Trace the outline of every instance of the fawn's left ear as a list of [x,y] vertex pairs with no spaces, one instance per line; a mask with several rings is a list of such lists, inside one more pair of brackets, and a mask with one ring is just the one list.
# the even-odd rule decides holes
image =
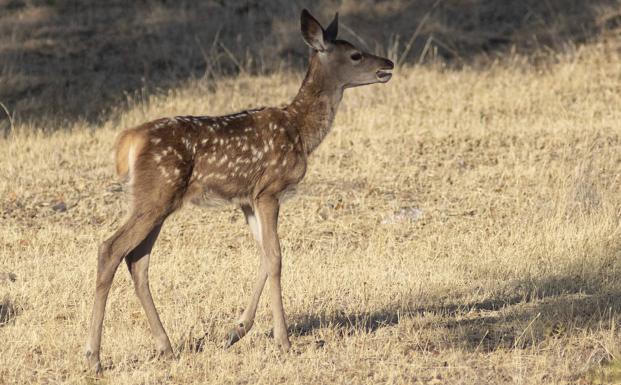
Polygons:
[[326,41],[324,40],[325,32],[319,22],[305,9],[301,12],[301,30],[304,40],[309,46],[318,51],[321,52],[325,51],[327,48]]
[[338,12],[336,12],[334,18],[327,28],[326,29],[324,33],[324,40],[331,42],[332,41],[336,40],[338,32]]

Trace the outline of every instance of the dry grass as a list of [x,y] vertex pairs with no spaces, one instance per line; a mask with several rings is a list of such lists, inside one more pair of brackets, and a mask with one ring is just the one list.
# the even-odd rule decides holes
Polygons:
[[[560,57],[547,67],[526,66],[516,59],[482,72],[468,69],[452,71],[428,67],[400,69],[389,84],[347,91],[333,132],[316,153],[297,197],[284,205],[280,229],[284,256],[284,299],[295,353],[281,354],[270,340],[271,316],[266,299],[262,300],[253,332],[229,351],[221,350],[225,332],[244,306],[259,260],[238,209],[206,210],[186,207],[168,220],[152,256],[151,280],[155,298],[179,359],[165,362],[154,360],[150,332],[126,271],[119,270],[108,303],[102,352],[106,383],[132,384],[153,383],[205,384],[398,383],[597,383],[603,374],[614,376],[616,366],[608,364],[619,354],[621,295],[620,209],[621,122],[621,55],[597,44]],[[221,113],[259,104],[278,104],[292,97],[300,80],[300,74],[278,74],[267,77],[242,76],[233,80],[195,82],[139,103],[98,128],[80,125],[48,135],[34,133],[39,127],[20,126],[14,136],[0,143],[0,274],[0,289],[0,383],[83,383],[90,380],[84,369],[82,352],[93,295],[97,244],[118,226],[126,203],[114,180],[110,151],[117,130],[161,115]]]
[[[302,7],[307,7],[324,22],[328,22],[338,9],[341,19],[340,36],[369,50],[388,55],[395,61],[409,63],[443,60],[458,65],[496,58],[512,50],[531,54],[533,59],[549,51],[558,52],[569,46],[590,41],[602,34],[621,34],[621,0],[308,0],[300,3],[287,0],[146,0],[138,1],[116,0],[0,0],[0,87],[0,99],[17,121],[28,122],[36,120],[43,129],[51,122],[73,121],[86,117],[92,122],[99,122],[118,110],[126,100],[125,95],[144,95],[177,86],[181,82],[206,76],[213,77],[246,71],[261,74],[278,72],[284,66],[300,69],[306,63],[307,49],[299,36],[299,15]],[[0,135],[7,128],[5,114],[0,110]]]

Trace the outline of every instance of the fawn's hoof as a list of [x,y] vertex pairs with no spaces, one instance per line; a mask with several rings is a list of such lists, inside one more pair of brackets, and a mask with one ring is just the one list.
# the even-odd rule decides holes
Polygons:
[[284,339],[286,340],[277,341],[277,343],[282,351],[285,352],[289,352],[291,349],[291,344],[289,340],[288,339]]
[[157,351],[156,359],[165,361],[170,360],[176,359],[177,358],[173,351],[172,347],[168,346],[163,348],[159,348]]
[[93,374],[99,377],[102,373],[102,369],[100,361],[99,356],[98,354],[94,354],[90,351],[86,351],[85,356],[87,362],[88,370]]
[[246,329],[245,329],[243,324],[240,323],[239,325],[233,328],[228,332],[226,342],[225,340],[224,348],[227,349],[240,340],[246,333]]

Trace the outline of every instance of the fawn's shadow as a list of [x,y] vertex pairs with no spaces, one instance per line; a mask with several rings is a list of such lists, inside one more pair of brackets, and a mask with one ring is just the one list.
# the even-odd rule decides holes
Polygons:
[[[536,281],[530,280],[509,282],[499,293],[506,293],[479,301],[446,303],[423,306],[401,306],[391,303],[381,309],[368,312],[348,313],[342,311],[305,315],[291,318],[288,333],[293,336],[314,336],[317,347],[323,347],[325,343],[320,336],[321,329],[329,329],[342,337],[379,332],[381,329],[394,327],[405,321],[412,322],[414,328],[442,334],[442,341],[452,346],[468,351],[490,352],[498,349],[525,348],[549,338],[555,338],[582,332],[586,329],[599,327],[603,324],[608,324],[621,309],[621,290],[611,289],[592,280],[584,280],[574,277],[552,277]],[[206,345],[224,346],[224,337],[214,329],[198,337],[187,336],[180,341],[176,350],[198,353],[203,351]],[[428,336],[429,341],[414,348],[424,350],[435,349],[433,338]]]
[[342,312],[304,316],[292,322],[289,330],[291,334],[299,336],[313,335],[322,328],[336,329],[338,333],[344,336],[362,333],[374,333],[381,329],[396,326],[405,319],[414,320],[416,327],[444,333],[444,338],[453,345],[468,350],[490,351],[500,348],[523,348],[551,337],[557,337],[600,325],[602,321],[609,322],[615,314],[621,312],[621,290],[611,290],[601,285],[583,282],[575,277],[555,277],[536,281],[511,282],[502,292],[518,294],[502,295],[476,302],[438,304],[417,307],[389,305],[380,310],[353,314]]
[[[469,297],[469,288],[462,289],[461,293],[429,293],[432,298],[454,298],[449,301],[428,299],[422,306],[421,301],[413,299],[409,304],[388,303],[376,310],[350,313],[341,310],[325,313],[290,316],[288,333],[294,337],[313,336],[319,348],[326,343],[321,338],[321,329],[327,329],[342,337],[374,333],[407,322],[408,327],[426,331],[427,343],[420,345],[415,349],[434,349],[435,341],[431,334],[442,334],[441,340],[450,346],[469,351],[492,351],[503,348],[525,348],[548,339],[571,335],[575,333],[583,333],[585,329],[596,329],[609,324],[621,310],[621,290],[615,277],[594,270],[579,276],[557,274],[538,279],[522,279],[499,284],[495,294],[480,300],[459,300]],[[198,337],[192,337],[190,332],[178,345],[178,351],[202,352],[206,345],[224,346],[224,336],[212,325],[209,331]]]

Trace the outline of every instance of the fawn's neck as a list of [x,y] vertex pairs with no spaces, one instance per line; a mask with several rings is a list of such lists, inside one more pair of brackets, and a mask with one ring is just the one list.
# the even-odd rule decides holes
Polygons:
[[331,129],[336,113],[338,107],[343,95],[343,88],[330,76],[322,71],[320,59],[316,53],[312,53],[310,65],[301,87],[298,93],[290,105],[286,107],[287,111],[291,114],[293,120],[297,126],[306,154],[310,154],[322,141]]

